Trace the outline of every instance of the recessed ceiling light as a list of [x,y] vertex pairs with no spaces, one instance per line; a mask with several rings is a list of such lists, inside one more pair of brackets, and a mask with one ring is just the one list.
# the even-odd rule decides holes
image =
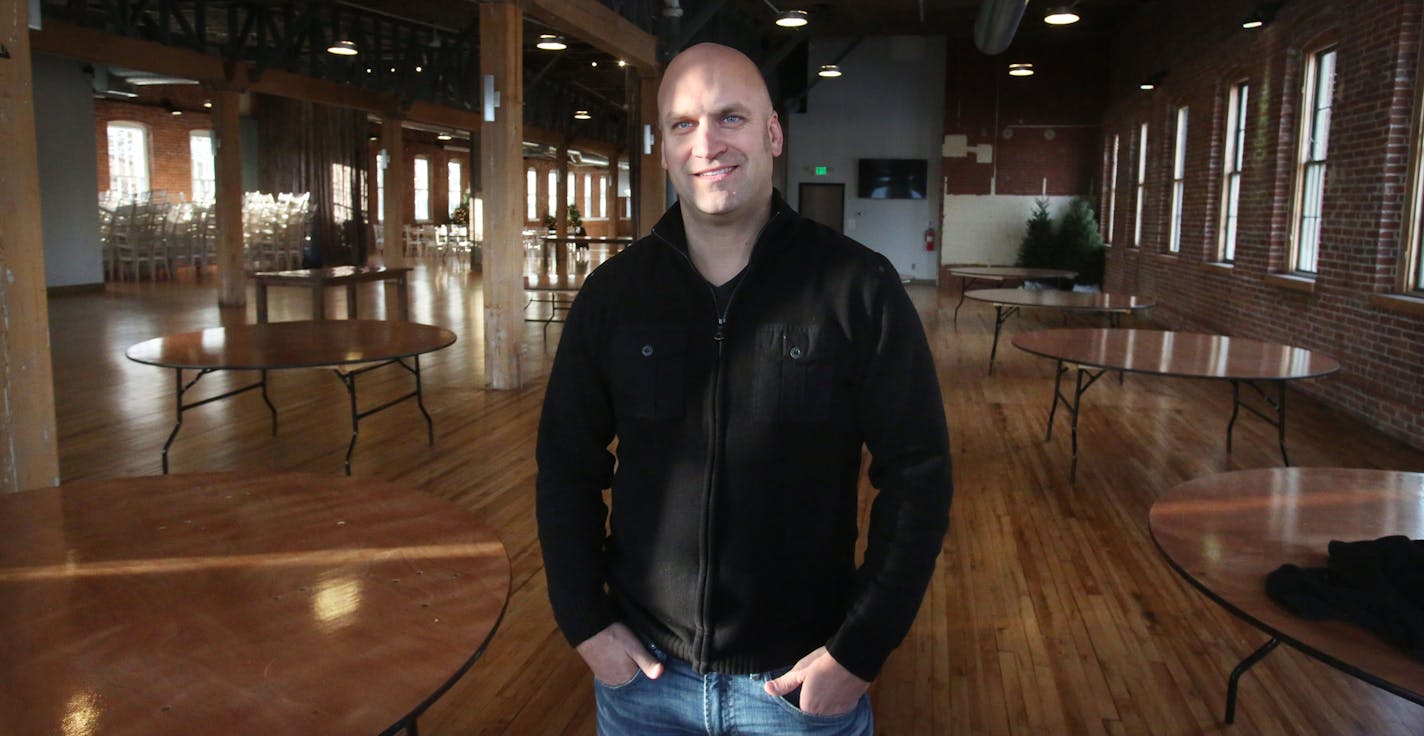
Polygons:
[[578,110],[573,115],[574,119],[581,120],[587,120],[591,119],[591,114],[586,110]]
[[440,132],[437,136],[437,140],[444,141],[448,141],[452,139],[452,137],[449,133],[445,132]]
[[775,21],[776,25],[786,28],[798,28],[806,26],[809,22],[809,17],[806,11],[798,10],[787,10],[781,12]]
[[209,100],[205,100],[202,105],[206,109],[210,109],[213,107],[213,103]]
[[351,40],[342,40],[332,44],[327,49],[328,53],[341,56],[356,56],[359,52],[357,47]]
[[542,50],[557,51],[566,50],[567,44],[562,37],[552,34],[540,34],[536,47]]
[[1033,76],[1035,71],[1032,63],[1010,63],[1008,66],[1008,74],[1011,76],[1022,77]]
[[1067,25],[1075,23],[1079,21],[1080,17],[1071,6],[1063,5],[1050,7],[1044,17],[1044,23],[1051,25]]
[[415,67],[415,72],[419,73],[423,72],[423,68],[420,64]]
[[825,78],[836,78],[842,76],[842,73],[838,65],[832,64],[820,65],[818,72],[818,76]]
[[627,66],[627,62],[621,59],[617,61],[617,65],[621,68],[623,68]]

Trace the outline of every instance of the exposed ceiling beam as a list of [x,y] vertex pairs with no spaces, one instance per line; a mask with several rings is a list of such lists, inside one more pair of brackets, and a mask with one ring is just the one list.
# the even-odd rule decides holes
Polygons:
[[[35,51],[95,63],[100,63],[188,79],[211,85],[225,85],[242,92],[250,91],[363,111],[384,118],[397,118],[459,130],[481,130],[482,117],[479,113],[422,102],[404,104],[393,95],[268,68],[255,80],[248,64],[231,62],[195,51],[85,28],[58,20],[46,19],[43,30],[30,32],[31,47]],[[526,139],[555,145],[562,140],[562,134],[525,125]],[[614,151],[613,144],[578,138],[573,145],[581,150],[603,153]]]
[[654,74],[658,71],[657,37],[642,30],[620,15],[595,0],[525,0],[523,6],[524,12],[535,19],[572,37],[578,38],[648,74]]

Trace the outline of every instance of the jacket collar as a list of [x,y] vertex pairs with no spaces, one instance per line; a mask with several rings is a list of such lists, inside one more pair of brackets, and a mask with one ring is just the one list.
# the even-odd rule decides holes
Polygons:
[[[754,245],[750,260],[757,260],[760,254],[770,247],[768,243],[777,242],[779,234],[789,228],[798,215],[786,202],[778,190],[773,189],[770,216]],[[651,235],[666,243],[690,259],[690,255],[680,203],[674,202],[651,230]]]

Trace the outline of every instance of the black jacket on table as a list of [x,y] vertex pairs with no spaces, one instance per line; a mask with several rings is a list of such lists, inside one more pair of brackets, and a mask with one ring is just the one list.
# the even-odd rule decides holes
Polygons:
[[[934,364],[921,324],[893,266],[882,255],[798,215],[774,194],[772,213],[720,320],[712,290],[688,257],[680,209],[676,203],[646,236],[590,273],[567,316],[547,388],[538,435],[537,516],[552,608],[566,639],[576,645],[618,620],[700,670],[742,675],[791,664],[823,644],[853,674],[870,681],[906,634],[916,614],[945,535],[952,492],[947,432]],[[863,447],[870,452],[869,478],[875,489],[863,563],[856,569],[857,495]],[[611,519],[601,492],[611,487]]]

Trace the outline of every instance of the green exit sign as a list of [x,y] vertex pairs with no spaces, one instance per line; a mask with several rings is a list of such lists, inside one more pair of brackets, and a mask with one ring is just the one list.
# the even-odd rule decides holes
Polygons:
[[819,165],[814,167],[814,176],[826,176],[829,170],[827,166]]

